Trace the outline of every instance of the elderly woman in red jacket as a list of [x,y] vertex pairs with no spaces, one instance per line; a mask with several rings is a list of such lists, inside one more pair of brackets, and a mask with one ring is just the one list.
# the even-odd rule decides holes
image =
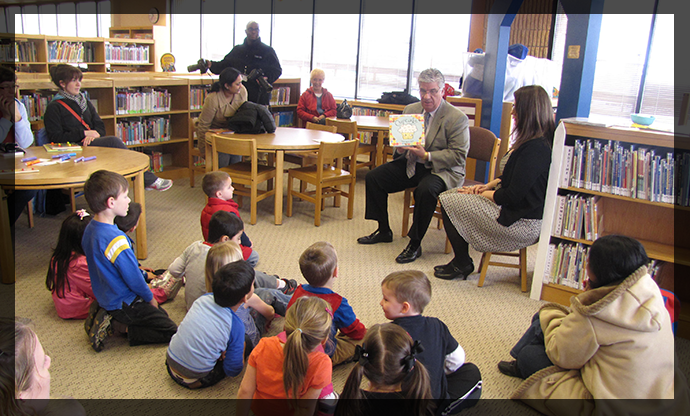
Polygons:
[[316,68],[311,71],[310,79],[311,87],[306,90],[301,96],[298,103],[297,110],[298,117],[305,122],[309,122],[325,124],[325,117],[336,117],[336,104],[332,94],[322,87],[325,77],[325,72],[321,69]]

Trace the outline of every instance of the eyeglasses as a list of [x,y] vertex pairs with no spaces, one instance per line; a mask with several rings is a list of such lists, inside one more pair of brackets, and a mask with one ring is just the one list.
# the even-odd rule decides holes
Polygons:
[[259,32],[259,28],[247,28],[246,30],[250,32]]
[[422,89],[420,87],[420,95],[423,97],[428,94],[432,95],[436,95],[440,92],[439,91],[438,89],[433,89],[426,91],[428,90]]

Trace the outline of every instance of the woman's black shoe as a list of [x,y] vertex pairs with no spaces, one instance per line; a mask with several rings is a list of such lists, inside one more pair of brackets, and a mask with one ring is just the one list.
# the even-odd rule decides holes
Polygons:
[[434,274],[435,277],[446,280],[452,280],[459,277],[463,280],[466,280],[469,275],[474,271],[474,264],[472,263],[466,266],[459,268],[451,262],[440,269],[435,271]]
[[519,370],[517,364],[516,359],[511,361],[500,361],[498,364],[498,368],[500,372],[506,375],[513,377],[522,378]]
[[438,271],[442,270],[452,264],[452,261],[447,264],[443,265],[440,265],[434,266],[434,271]]

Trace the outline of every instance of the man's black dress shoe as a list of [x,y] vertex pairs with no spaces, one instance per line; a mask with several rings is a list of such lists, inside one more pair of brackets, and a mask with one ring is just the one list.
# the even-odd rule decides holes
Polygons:
[[500,372],[506,375],[513,377],[522,378],[516,360],[510,361],[500,361],[498,364],[498,368]]
[[460,268],[456,267],[452,262],[439,269],[440,270],[435,270],[434,275],[435,277],[446,280],[452,280],[459,277],[463,280],[466,280],[469,275],[474,271],[474,264],[472,263],[464,267]]
[[409,245],[401,252],[402,253],[395,258],[396,262],[403,264],[412,262],[422,255],[422,250],[420,246],[415,249],[411,247],[413,246]]
[[393,237],[391,229],[386,232],[380,232],[378,229],[370,235],[358,238],[357,241],[360,244],[374,244],[382,242],[393,242]]

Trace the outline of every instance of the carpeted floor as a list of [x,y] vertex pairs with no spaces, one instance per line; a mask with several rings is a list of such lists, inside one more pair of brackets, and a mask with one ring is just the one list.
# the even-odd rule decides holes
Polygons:
[[[425,272],[432,282],[433,298],[424,315],[440,317],[465,350],[468,360],[478,365],[484,380],[483,403],[468,414],[491,408],[502,414],[535,414],[526,406],[503,399],[508,398],[521,381],[501,374],[496,367],[497,361],[509,359],[508,351],[528,326],[530,318],[543,302],[531,300],[527,293],[520,292],[517,269],[491,267],[484,288],[477,287],[478,274],[471,275],[467,281],[443,281],[433,277],[433,266],[447,263],[453,254],[444,254],[445,232],[437,229],[435,219],[423,242],[423,256],[412,264],[398,265],[394,260],[409,240],[400,237],[402,194],[392,195],[389,200],[391,222],[395,235],[393,243],[364,246],[356,243],[356,238],[374,231],[375,223],[364,220],[364,176],[367,170],[359,170],[358,175],[354,219],[347,220],[345,204],[341,208],[325,207],[320,228],[313,225],[313,204],[296,201],[292,218],[285,217],[282,226],[273,225],[273,198],[260,202],[257,225],[246,224],[246,230],[260,256],[258,269],[305,283],[298,268],[298,256],[313,242],[323,240],[331,242],[338,250],[340,275],[335,285],[336,291],[348,299],[359,319],[367,326],[386,321],[379,304],[381,298],[380,281],[393,270],[416,269]],[[52,359],[52,392],[54,396],[70,396],[81,399],[227,399],[235,397],[241,377],[227,379],[210,388],[192,391],[179,387],[167,375],[164,364],[166,345],[129,347],[124,338],[108,338],[104,351],[97,353],[92,350],[83,329],[83,321],[65,321],[58,317],[44,282],[51,250],[56,241],[60,224],[67,212],[54,217],[36,218],[36,226],[29,230],[25,215],[16,224],[16,285],[2,287],[5,294],[14,289],[16,315],[32,319],[40,339]],[[192,242],[201,239],[199,216],[205,202],[198,175],[195,189],[190,187],[188,179],[176,180],[174,186],[167,192],[146,192],[147,227],[149,256],[141,265],[155,268],[165,268]],[[175,300],[163,305],[175,322],[180,323],[185,315],[184,294],[181,290]],[[686,376],[690,368],[690,340],[677,339],[676,352]],[[333,375],[334,390],[341,391],[352,364],[335,368]],[[535,245],[529,249],[528,271],[531,280],[536,249]],[[271,334],[282,329],[282,320],[276,319]],[[248,204],[241,211],[244,220],[249,218]],[[84,199],[78,198],[78,208],[88,208]],[[479,264],[479,253],[472,252],[475,264]]]

